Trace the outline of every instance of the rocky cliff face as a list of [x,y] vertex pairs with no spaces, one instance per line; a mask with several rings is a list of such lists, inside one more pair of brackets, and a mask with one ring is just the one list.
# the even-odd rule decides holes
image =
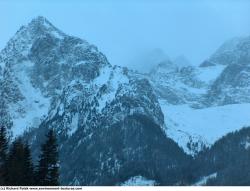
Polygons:
[[105,56],[97,50],[97,48],[80,39],[66,35],[56,28],[48,21],[42,17],[38,17],[26,26],[23,26],[8,43],[6,47],[2,50],[0,56],[1,70],[1,82],[3,85],[1,88],[5,98],[5,102],[9,104],[9,113],[14,124],[13,129],[14,136],[21,134],[25,130],[24,123],[27,128],[37,127],[41,121],[41,118],[45,117],[49,111],[50,105],[62,92],[65,85],[76,79],[81,79],[88,82],[98,76],[101,68],[105,66],[110,66]]
[[151,81],[154,88],[157,94],[158,98],[165,100],[170,104],[175,105],[183,104],[185,103],[194,104],[198,102],[199,98],[204,92],[205,83],[200,80],[196,77],[196,72],[197,74],[196,68],[190,65],[180,67],[175,63],[170,60],[165,61],[160,63],[150,72],[149,76],[149,80]]
[[249,74],[250,58],[250,37],[246,37],[244,38],[240,38],[231,40],[222,45],[208,61],[209,62],[218,65],[225,65],[225,69],[210,88],[207,97],[206,101],[210,104],[215,105],[223,105],[241,103],[249,103],[249,78],[250,72]]

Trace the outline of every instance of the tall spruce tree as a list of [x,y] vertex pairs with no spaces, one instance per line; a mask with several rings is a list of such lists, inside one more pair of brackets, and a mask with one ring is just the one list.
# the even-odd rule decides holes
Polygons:
[[42,145],[41,149],[41,153],[38,166],[38,180],[37,184],[41,186],[55,186],[59,185],[59,168],[58,153],[58,149],[57,140],[53,130],[51,128],[48,133],[46,142]]
[[6,178],[6,184],[12,186],[27,186],[34,185],[34,180],[33,182],[34,175],[32,162],[30,152],[29,146],[27,144],[23,144],[21,139],[18,139],[13,142],[8,155],[6,163],[6,171],[7,169]]
[[34,175],[35,175],[34,171],[34,167],[32,161],[31,153],[29,145],[27,143],[25,144],[24,145],[24,162],[23,160],[24,173],[23,177],[24,181],[24,185],[35,185],[35,180]]
[[5,185],[6,168],[6,160],[7,156],[8,144],[6,133],[6,128],[3,126],[1,126],[0,131],[0,185]]

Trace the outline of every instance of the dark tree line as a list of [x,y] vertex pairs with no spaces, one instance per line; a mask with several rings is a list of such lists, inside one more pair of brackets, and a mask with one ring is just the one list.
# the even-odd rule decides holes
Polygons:
[[209,179],[206,183],[206,185],[211,186],[249,186],[250,184],[250,131],[250,127],[246,127],[236,131],[228,134],[223,137],[217,141],[212,146],[199,153],[196,157],[193,162],[191,173],[196,177],[196,182],[201,178],[199,177],[207,176],[216,172],[217,174],[216,178]]
[[49,130],[46,139],[45,143],[41,147],[41,153],[39,157],[38,164],[34,165],[32,160],[31,153],[28,143],[24,143],[20,137],[14,141],[9,145],[5,126],[0,128],[0,129],[0,185],[17,186],[55,186],[59,185],[59,170],[58,153],[58,149],[56,137],[53,130]]

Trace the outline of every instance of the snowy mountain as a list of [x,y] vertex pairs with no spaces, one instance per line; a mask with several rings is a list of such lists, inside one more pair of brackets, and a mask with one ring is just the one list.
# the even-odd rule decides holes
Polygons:
[[[110,64],[105,56],[93,45],[84,40],[66,34],[55,27],[45,17],[37,17],[27,25],[20,28],[0,53],[0,123],[6,126],[12,139],[21,136],[30,143],[34,160],[39,156],[39,148],[47,131],[53,127],[58,139],[60,158],[60,180],[63,185],[177,185],[188,184],[195,180],[190,180],[190,172],[196,171],[189,168],[201,164],[206,164],[206,156],[199,151],[213,152],[213,148],[226,134],[250,125],[250,118],[248,114],[250,107],[250,86],[249,37],[236,39],[225,43],[208,59],[199,66],[191,66],[183,56],[172,61],[159,51],[155,53],[157,58],[155,66],[150,73],[143,74],[121,67]],[[194,175],[196,182],[206,184],[201,177],[207,177],[218,172],[213,169],[206,169]],[[212,178],[220,178],[221,171],[217,176]],[[197,157],[196,162],[190,155]],[[211,151],[205,147],[210,147]]]
[[[249,103],[250,99],[249,98],[249,90],[250,84],[249,79],[250,71],[249,66],[250,68],[250,37],[246,37],[242,38],[235,38],[224,43],[206,62],[212,63],[212,65],[221,66],[225,67],[222,73],[210,87],[205,102],[210,105],[222,105],[244,103]],[[204,62],[200,67],[205,67]]]
[[[0,92],[2,96],[0,118],[1,123],[7,126],[13,139],[22,135],[31,145],[34,160],[39,154],[39,146],[49,128],[53,128],[57,134],[60,154],[60,180],[63,185],[113,185],[127,180],[131,177],[140,176],[156,181],[160,184],[168,185],[175,184],[180,178],[183,167],[190,158],[179,148],[177,144],[166,136],[162,128],[164,124],[164,117],[157,98],[149,82],[144,76],[118,66],[112,66],[101,52],[96,47],[81,39],[67,35],[55,27],[45,17],[39,17],[32,20],[28,25],[21,27],[0,53],[1,79]],[[165,174],[177,174],[170,178]]]
[[250,80],[249,37],[245,38],[239,38],[231,40],[222,45],[209,59],[205,61],[198,67],[186,65],[184,64],[181,68],[176,62],[169,60],[158,64],[148,76],[148,78],[156,93],[160,103],[164,115],[165,125],[165,130],[167,135],[174,140],[188,153],[193,155],[201,150],[205,147],[213,144],[217,140],[228,133],[243,128],[241,127],[250,125],[250,119],[248,114],[250,99]]
[[248,36],[246,37],[234,38],[227,41],[219,47],[211,57],[203,62],[201,65],[201,67],[211,66],[216,65],[227,65],[225,66],[236,64],[248,64],[249,62],[250,56],[249,52],[250,42],[250,36]]

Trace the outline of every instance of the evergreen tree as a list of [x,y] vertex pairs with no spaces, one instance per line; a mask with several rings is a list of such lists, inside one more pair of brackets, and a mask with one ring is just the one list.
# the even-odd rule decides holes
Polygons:
[[48,135],[47,133],[47,138],[46,142],[42,145],[41,149],[41,153],[38,166],[38,180],[37,184],[41,186],[55,186],[59,185],[59,172],[58,152],[58,147],[56,137],[53,130],[49,130]]
[[8,143],[6,135],[6,128],[3,126],[1,126],[0,131],[0,185],[5,185],[5,182],[4,178],[5,180],[6,170],[6,162],[8,146]]
[[23,164],[24,170],[25,173],[23,174],[24,178],[23,176],[24,181],[24,185],[33,185],[35,184],[34,177],[35,173],[34,175],[34,169],[32,161],[31,152],[28,144],[25,144],[24,147],[24,160]]
[[27,186],[34,185],[33,177],[34,177],[33,167],[31,159],[30,150],[28,146],[28,145],[23,144],[21,139],[16,139],[13,143],[11,147],[7,158],[6,165],[7,172],[6,175],[6,184],[12,186]]

